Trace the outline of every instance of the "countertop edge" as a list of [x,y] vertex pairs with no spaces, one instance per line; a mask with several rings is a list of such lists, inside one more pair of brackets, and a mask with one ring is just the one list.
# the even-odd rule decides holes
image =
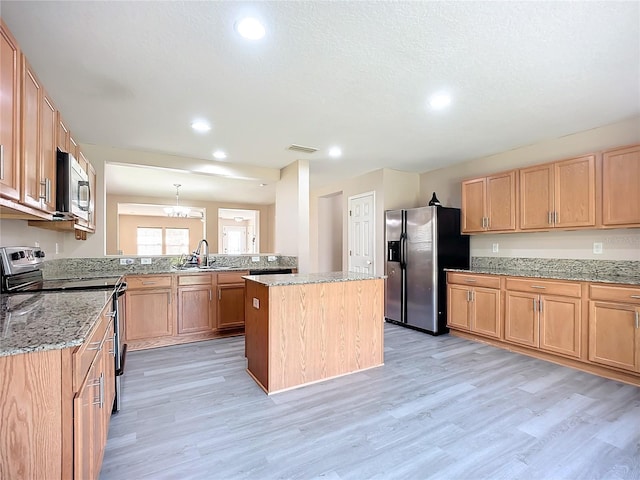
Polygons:
[[556,280],[579,281],[583,282],[615,284],[640,286],[640,277],[630,277],[607,275],[602,275],[586,273],[581,273],[541,271],[529,271],[525,272],[516,270],[486,269],[482,268],[460,269],[445,268],[443,271],[448,272],[474,274],[484,274],[502,276],[523,277]]

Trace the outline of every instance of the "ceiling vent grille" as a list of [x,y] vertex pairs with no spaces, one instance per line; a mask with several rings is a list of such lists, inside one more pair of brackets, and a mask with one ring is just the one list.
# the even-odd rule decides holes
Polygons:
[[291,144],[288,148],[288,150],[293,151],[307,153],[313,153],[317,151],[319,149],[312,147],[304,146],[295,144]]

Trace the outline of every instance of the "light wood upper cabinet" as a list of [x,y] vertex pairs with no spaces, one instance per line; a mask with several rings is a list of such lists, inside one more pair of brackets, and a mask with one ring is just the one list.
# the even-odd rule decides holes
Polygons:
[[572,227],[582,227],[595,226],[595,203],[596,199],[595,190],[595,155],[589,155],[573,159],[520,169],[520,230]]
[[70,132],[65,123],[60,113],[58,113],[57,124],[57,148],[64,152],[69,152],[70,146]]
[[20,73],[21,69],[20,65],[21,59],[20,51],[17,43],[0,18],[0,116],[1,120],[0,125],[0,196],[14,200],[20,200]]
[[23,55],[22,60],[22,81],[21,85],[22,95],[21,125],[22,139],[21,143],[22,157],[22,193],[21,200],[23,204],[40,209],[40,186],[39,181],[40,165],[40,137],[39,133],[40,127],[41,95],[42,88],[34,73]]
[[607,226],[640,226],[640,145],[603,152],[602,167],[602,225]]
[[51,213],[56,212],[56,189],[57,167],[56,137],[57,127],[57,112],[51,100],[44,90],[41,102],[41,138],[40,145],[41,149],[40,160],[40,173],[39,177],[41,192],[41,209]]
[[469,180],[462,182],[462,232],[467,233],[493,231],[513,231],[516,227],[516,170],[499,174]]

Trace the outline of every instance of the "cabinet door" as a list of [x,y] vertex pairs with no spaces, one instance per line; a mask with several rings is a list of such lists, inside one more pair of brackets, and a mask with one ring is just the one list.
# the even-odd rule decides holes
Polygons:
[[40,166],[41,168],[39,178],[40,193],[42,201],[41,206],[42,210],[52,213],[56,211],[56,175],[57,159],[56,146],[57,112],[46,92],[43,92],[41,103],[41,126],[40,130],[41,134],[40,143],[41,150],[40,157]]
[[65,124],[59,112],[58,111],[57,136],[57,148],[64,152],[70,152],[70,134],[69,130]]
[[515,171],[487,177],[486,188],[486,229],[493,231],[502,231],[515,230],[516,226],[516,191],[515,186],[516,182]]
[[472,304],[473,312],[471,315],[471,330],[476,333],[496,338],[501,338],[500,320],[501,316],[500,307],[500,291],[495,289],[475,288],[472,292]]
[[520,170],[520,228],[524,230],[529,229],[546,229],[553,228],[554,192],[553,169],[551,165],[544,165],[542,166],[536,166]]
[[602,182],[602,223],[609,226],[622,225],[640,225],[640,144],[633,147],[603,153]]
[[105,336],[103,352],[104,394],[103,420],[104,424],[104,443],[106,444],[109,425],[115,399],[115,335],[113,321],[109,319],[109,325],[105,333]]
[[16,41],[9,32],[4,23],[0,19],[0,116],[1,120],[0,125],[0,195],[15,200],[20,200],[20,74],[21,70],[20,63],[20,52]]
[[173,317],[171,307],[171,289],[150,290],[131,290],[127,291],[125,305],[126,315],[125,336],[127,340],[139,340],[170,336],[173,334]]
[[97,478],[96,468],[97,464],[96,458],[100,449],[96,441],[98,435],[102,433],[100,428],[96,429],[97,422],[100,418],[99,402],[100,392],[100,376],[99,367],[102,363],[98,361],[92,365],[81,388],[74,398],[74,411],[73,415],[74,429],[73,453],[74,465],[74,480],[81,480]]
[[40,146],[39,142],[41,87],[23,54],[22,65],[22,120],[21,124],[22,140],[22,203],[35,208],[40,208],[40,186],[39,182],[40,170]]
[[555,189],[554,194],[555,214],[555,227],[595,226],[595,156],[591,155],[555,163],[554,170]]
[[479,232],[485,230],[485,216],[486,182],[486,178],[470,180],[462,182],[462,232]]
[[534,347],[539,347],[539,320],[537,308],[538,303],[538,295],[520,292],[508,292],[506,293],[505,320],[505,340],[516,343]]
[[543,295],[540,299],[540,349],[579,358],[581,354],[582,325],[581,306],[581,300],[576,298]]
[[217,320],[216,326],[219,330],[231,328],[236,328],[243,327],[245,323],[245,309],[244,298],[245,286],[243,282],[242,284],[235,284],[217,285],[218,297]]
[[640,372],[640,329],[638,325],[640,313],[640,307],[629,305],[590,301],[589,328],[589,361],[636,372]]
[[178,334],[184,334],[209,331],[213,330],[212,321],[212,289],[211,285],[199,285],[201,286],[182,287],[178,289]]
[[447,326],[454,329],[470,330],[470,306],[469,304],[471,296],[470,290],[466,287],[457,285],[448,285],[448,301],[447,322]]

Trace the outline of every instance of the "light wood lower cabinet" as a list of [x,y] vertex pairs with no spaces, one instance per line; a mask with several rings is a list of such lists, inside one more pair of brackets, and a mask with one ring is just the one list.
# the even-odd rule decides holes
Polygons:
[[125,342],[146,341],[152,341],[159,338],[173,336],[174,330],[172,279],[171,275],[146,275],[142,276],[127,276],[128,287],[125,304]]
[[505,340],[548,351],[578,358],[582,357],[582,341],[583,323],[581,303],[581,285],[577,283],[559,282],[546,280],[506,278],[505,321]]
[[603,285],[591,285],[590,290],[590,306],[589,341],[589,361],[634,372],[640,372],[640,288],[633,288],[615,287]]
[[213,290],[215,286],[215,275],[206,273],[204,274],[184,275],[178,276],[178,308],[177,327],[178,335],[202,332],[213,331],[213,320],[215,317],[215,303],[213,300]]
[[485,275],[473,275],[449,273],[448,278],[449,282],[448,291],[448,327],[466,330],[478,334],[501,339],[501,308],[500,277]]
[[[492,275],[482,275],[448,272],[448,325],[453,334],[485,341],[494,345],[640,386],[640,287],[519,277],[502,277],[501,291],[504,304],[504,333],[502,337],[494,334],[500,327],[500,300],[494,310],[493,297],[480,294],[492,290],[481,285]],[[497,313],[490,317],[492,309]]]
[[249,274],[246,270],[241,272],[218,273],[217,282],[217,304],[216,327],[219,330],[224,330],[244,327],[245,323],[245,282],[242,276]]

